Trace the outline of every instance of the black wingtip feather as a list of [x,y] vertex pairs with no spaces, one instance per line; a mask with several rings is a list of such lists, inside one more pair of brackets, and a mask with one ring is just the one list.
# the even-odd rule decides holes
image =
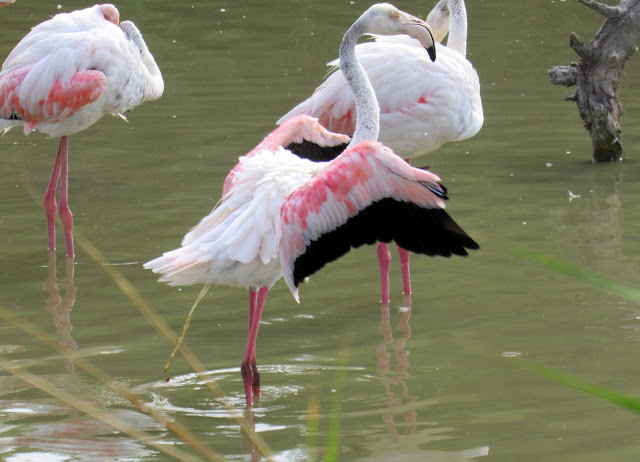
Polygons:
[[307,140],[303,140],[302,143],[292,143],[285,147],[287,149],[296,155],[301,158],[310,160],[316,162],[320,162],[331,161],[343,152],[346,149],[347,143],[334,146],[321,146]]
[[480,247],[443,209],[426,209],[415,204],[387,198],[376,202],[348,220],[345,224],[311,242],[304,253],[297,258],[294,263],[293,279],[296,287],[307,277],[320,269],[326,264],[349,252],[352,247],[356,248],[362,245],[394,241],[401,247],[412,252],[432,256],[441,256],[448,257],[452,255],[467,256],[467,249],[474,250]]

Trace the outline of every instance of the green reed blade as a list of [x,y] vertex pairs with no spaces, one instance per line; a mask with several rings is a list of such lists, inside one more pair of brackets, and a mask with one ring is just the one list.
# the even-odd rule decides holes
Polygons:
[[607,277],[593,270],[581,267],[556,257],[513,243],[507,243],[505,248],[509,253],[539,266],[570,277],[613,294],[630,301],[636,302],[640,302],[640,290],[634,288]]
[[583,392],[594,397],[602,399],[634,412],[640,413],[640,399],[634,398],[611,389],[598,385],[565,372],[560,371],[554,368],[527,360],[522,358],[509,358],[508,361],[514,362],[516,367],[551,381],[562,384]]

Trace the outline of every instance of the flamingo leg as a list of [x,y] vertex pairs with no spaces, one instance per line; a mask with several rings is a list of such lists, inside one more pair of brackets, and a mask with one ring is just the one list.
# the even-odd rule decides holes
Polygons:
[[[401,265],[401,269],[403,282],[403,295],[409,295],[412,293],[411,288],[410,265],[409,264],[410,256],[410,252],[404,249],[399,246],[397,246],[400,261]],[[411,159],[406,157],[405,161],[411,166]]]
[[46,212],[48,229],[48,249],[51,251],[55,250],[55,219],[57,208],[57,204],[55,198],[55,194],[57,187],[63,156],[62,152],[67,147],[63,145],[62,138],[61,138],[55,162],[51,174],[48,186],[43,199],[43,206]]
[[391,254],[386,243],[378,242],[377,251],[377,255],[379,263],[380,269],[381,295],[381,302],[384,304],[389,303],[389,277],[391,258]]
[[253,407],[253,394],[260,396],[260,375],[256,365],[255,356],[255,346],[257,338],[260,321],[268,293],[269,288],[261,287],[258,292],[254,291],[250,291],[249,329],[247,341],[247,346],[241,367],[241,375],[242,373],[246,402],[248,407]]
[[397,245],[397,248],[401,265],[401,269],[403,282],[403,295],[411,295],[411,281],[409,259],[410,261],[410,252],[404,249]]
[[67,257],[74,257],[73,230],[73,216],[68,205],[68,136],[62,136],[60,142],[60,150],[62,151],[60,189],[60,202],[58,210],[61,220],[65,236],[67,253]]
[[248,333],[250,332],[253,318],[254,316],[256,305],[257,295],[257,291],[253,290],[249,290],[249,307],[248,328]]
[[[57,211],[60,215],[66,240],[67,256],[74,257],[74,250],[72,234],[73,222],[72,214],[68,206],[68,136],[62,136],[60,141],[56,159],[52,171],[48,186],[43,199],[43,205],[47,216],[48,234],[48,247],[50,251],[55,250],[55,217]],[[55,198],[55,194],[60,176],[62,176],[60,183],[60,206],[58,207]]]
[[[247,336],[249,338],[254,320],[257,307],[257,303],[258,291],[250,290],[250,308],[249,315]],[[251,357],[249,358],[249,362],[252,371],[257,371],[256,361],[255,356],[255,348],[254,346]]]

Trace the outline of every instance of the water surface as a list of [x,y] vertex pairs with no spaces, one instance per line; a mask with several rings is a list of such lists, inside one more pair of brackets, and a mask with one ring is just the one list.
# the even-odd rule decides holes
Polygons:
[[[514,244],[593,271],[633,287],[640,287],[640,218],[637,210],[640,138],[634,129],[640,122],[639,92],[631,82],[639,67],[633,58],[626,66],[622,82],[624,161],[617,164],[591,165],[590,141],[573,104],[562,100],[574,90],[551,86],[545,74],[549,67],[578,60],[568,46],[569,30],[591,38],[601,23],[600,16],[573,1],[502,2],[495,0],[469,0],[469,55],[481,78],[485,125],[475,138],[445,146],[419,161],[440,175],[449,190],[448,211],[482,246],[467,259],[413,258],[414,295],[404,300],[396,255],[392,269],[392,304],[381,308],[375,249],[361,248],[321,270],[301,292],[302,303],[297,305],[281,281],[271,291],[261,326],[257,352],[263,383],[261,404],[248,417],[279,460],[304,460],[327,446],[334,397],[341,404],[339,460],[521,461],[560,460],[567,461],[638,460],[637,414],[516,367],[523,358],[638,397],[639,306],[616,295],[532,263],[513,250]],[[201,287],[169,288],[140,265],[179,244],[183,234],[217,203],[225,173],[273,127],[277,119],[319,85],[347,27],[369,4],[355,1],[181,2],[129,1],[118,6],[123,19],[132,19],[142,31],[165,77],[165,96],[128,114],[129,124],[110,116],[70,139],[70,195],[76,228],[151,305],[177,332]],[[240,288],[216,287],[203,299],[185,341],[205,366],[207,380],[216,379],[228,396],[217,400],[180,356],[172,364],[168,383],[162,369],[172,348],[105,272],[80,246],[72,266],[64,256],[61,228],[56,261],[46,252],[46,221],[40,205],[58,141],[14,131],[1,138],[0,175],[0,305],[52,335],[62,347],[90,360],[230,460],[259,460],[254,447],[242,437],[233,415],[245,413],[239,366],[246,342],[247,293]],[[121,433],[8,374],[0,376],[0,452],[7,461],[52,460],[168,461],[168,457],[138,439]],[[49,383],[110,412],[168,445],[180,440],[51,349],[10,323],[1,323],[0,355]],[[0,55],[4,57],[29,28],[58,11],[55,4],[20,1],[1,11]],[[433,2],[402,2],[396,6],[425,17]],[[90,5],[78,0],[61,4],[61,12]]]

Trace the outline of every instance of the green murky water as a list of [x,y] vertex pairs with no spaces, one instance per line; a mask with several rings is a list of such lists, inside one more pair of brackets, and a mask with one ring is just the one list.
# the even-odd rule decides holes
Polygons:
[[[636,303],[534,264],[512,250],[514,243],[599,273],[636,288],[640,285],[640,217],[636,204],[640,199],[640,152],[638,91],[631,79],[638,71],[636,56],[627,65],[621,88],[625,157],[620,165],[591,165],[589,139],[572,104],[561,101],[572,91],[548,84],[546,69],[578,59],[567,46],[569,30],[590,38],[602,22],[599,16],[573,1],[504,2],[496,0],[469,0],[469,57],[480,74],[485,114],[484,129],[473,139],[443,147],[423,159],[450,189],[448,210],[482,246],[467,259],[413,258],[414,296],[403,301],[397,257],[392,268],[392,303],[388,310],[380,307],[376,257],[373,248],[359,249],[323,269],[302,291],[302,305],[295,304],[282,281],[271,290],[256,350],[264,384],[262,401],[248,418],[279,460],[304,460],[327,446],[335,397],[341,405],[339,460],[632,461],[640,454],[637,414],[517,368],[520,358],[535,361],[629,395],[639,397],[640,310]],[[70,139],[70,195],[78,237],[90,242],[175,331],[179,331],[200,287],[177,289],[164,286],[140,264],[178,245],[184,233],[215,205],[225,173],[271,129],[278,118],[322,82],[324,63],[335,57],[342,33],[369,3],[340,1],[174,2],[160,0],[119,3],[121,18],[133,20],[141,29],[165,77],[165,96],[130,113],[128,123],[109,117]],[[203,381],[180,356],[172,364],[168,383],[162,369],[172,347],[80,244],[74,266],[67,265],[60,236],[56,262],[46,252],[46,221],[40,205],[58,143],[37,134],[26,137],[16,130],[0,139],[0,306],[48,333],[66,350],[76,352],[131,388],[162,414],[190,429],[200,440],[230,460],[259,460],[254,447],[242,437],[234,416],[245,412],[239,365],[245,348],[247,296],[243,290],[223,287],[212,288],[196,313],[185,342],[206,367]],[[85,461],[168,460],[167,456],[5,373],[0,376],[0,456],[9,461]],[[32,336],[6,321],[0,322],[0,353],[4,360],[156,437],[165,446],[185,449],[178,438]],[[5,56],[27,29],[57,11],[56,3],[20,1],[0,11],[0,56]],[[396,6],[424,17],[432,2],[400,2]],[[216,400],[204,382],[214,378],[228,395]],[[87,2],[62,2],[62,11],[86,7]],[[569,201],[569,191],[581,197]]]

